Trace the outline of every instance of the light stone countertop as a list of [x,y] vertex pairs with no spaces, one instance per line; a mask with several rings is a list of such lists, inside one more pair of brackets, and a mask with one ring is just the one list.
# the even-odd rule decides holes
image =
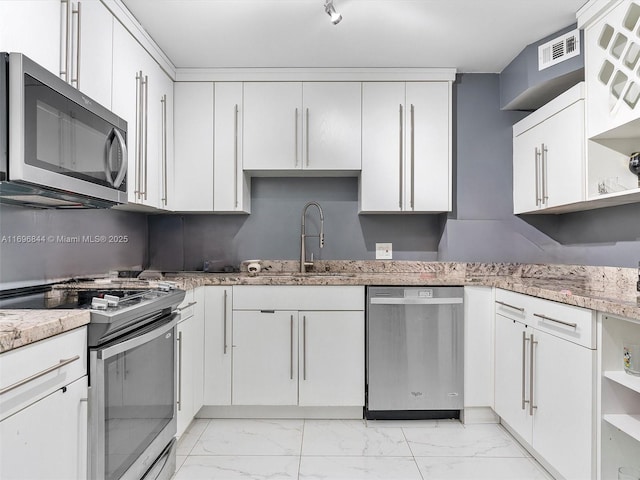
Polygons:
[[[235,286],[240,285],[397,285],[415,286],[443,285],[496,287],[640,321],[640,304],[636,290],[637,270],[629,268],[542,264],[381,261],[316,261],[315,271],[304,274],[296,273],[298,261],[264,261],[262,266],[267,268],[254,277],[245,273],[224,273],[182,272],[166,273],[163,279],[175,282],[179,288],[188,289],[209,285]],[[87,324],[90,313],[86,310],[0,310],[0,353]],[[56,286],[57,291],[93,288],[141,289],[155,287],[158,282],[133,279],[98,279],[93,282],[71,282]]]
[[0,353],[33,343],[88,324],[91,313],[87,310],[30,310],[16,309],[14,310],[0,310]]

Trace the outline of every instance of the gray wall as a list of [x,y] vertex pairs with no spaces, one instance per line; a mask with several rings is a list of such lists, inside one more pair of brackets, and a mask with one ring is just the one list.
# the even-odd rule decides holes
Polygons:
[[[112,210],[44,210],[5,205],[0,205],[0,289],[15,288],[65,278],[86,275],[106,273],[110,270],[140,268],[146,261],[148,239],[146,215]],[[37,237],[37,243],[18,242],[15,237]],[[98,237],[92,244],[84,236]],[[114,235],[120,242],[109,242]],[[69,237],[67,243],[63,237]]]
[[[151,267],[165,270],[200,269],[205,259],[221,260],[233,265],[250,258],[297,259],[299,254],[300,214],[305,202],[316,200],[323,206],[325,213],[326,246],[319,256],[324,259],[374,259],[376,242],[393,242],[394,259],[506,262],[544,262],[635,267],[640,259],[640,207],[634,205],[556,216],[527,216],[520,218],[512,214],[512,165],[511,126],[527,114],[500,110],[499,76],[492,74],[460,75],[454,87],[454,211],[448,215],[357,215],[357,178],[253,178],[251,215],[162,215],[149,217],[150,255]],[[311,213],[309,230],[313,229],[315,216]]]
[[[430,215],[400,216],[378,215],[358,215],[358,178],[254,178],[252,182],[252,215],[192,215],[178,216],[166,215],[150,217],[149,221],[151,242],[150,257],[152,267],[164,270],[187,270],[202,269],[203,260],[222,260],[232,265],[247,259],[298,259],[300,250],[301,212],[307,201],[315,200],[322,206],[324,214],[325,247],[320,251],[314,238],[307,239],[308,254],[313,252],[316,259],[375,259],[375,242],[392,242],[395,259],[436,260],[440,231],[438,216]],[[317,210],[313,206],[308,212],[306,225],[308,234],[317,234],[319,226]]]

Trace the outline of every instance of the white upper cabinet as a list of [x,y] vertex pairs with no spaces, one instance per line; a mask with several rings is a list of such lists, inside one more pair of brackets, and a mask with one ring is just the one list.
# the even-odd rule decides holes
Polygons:
[[363,147],[362,171],[360,187],[360,213],[442,212],[451,210],[451,82],[419,82],[413,83],[391,82],[364,82],[363,87],[362,143]]
[[176,82],[175,87],[175,155],[173,175],[174,201],[170,204],[172,210],[181,211],[213,211],[213,193],[214,117],[213,113],[214,103],[214,84],[209,82]]
[[111,107],[112,44],[113,16],[99,0],[71,0],[63,2],[59,0],[7,0],[0,2],[0,51],[21,52],[107,108]]
[[361,167],[361,82],[304,82],[303,87],[303,111],[304,117],[302,123],[304,125],[303,142],[304,147],[302,168],[310,170],[348,170],[359,171]]
[[213,206],[215,212],[227,212],[250,213],[250,177],[243,172],[242,161],[243,131],[242,127],[243,109],[243,84],[239,82],[219,82],[215,84],[214,115],[214,141],[213,166],[214,170],[213,181]]
[[302,128],[301,115],[302,93],[302,82],[283,82],[261,83],[245,82],[244,87],[243,169],[248,170],[288,170],[301,168],[302,162]]
[[[129,203],[154,208],[164,208],[163,195],[164,182],[163,171],[168,169],[170,144],[168,138],[172,133],[168,131],[171,113],[165,109],[170,108],[171,102],[164,105],[162,101],[165,95],[171,100],[173,93],[173,86],[172,82],[136,40],[120,23],[114,21],[113,53],[115,61],[113,65],[112,110],[127,121],[128,127],[127,141],[128,151],[128,160],[127,183]],[[166,129],[166,149],[162,138]],[[167,157],[166,163],[162,157]]]
[[61,73],[61,18],[65,9],[59,0],[2,0],[0,4],[0,51],[9,52],[19,52],[24,54],[40,65],[57,75]]
[[69,34],[65,38],[66,50],[62,53],[69,72],[69,83],[99,103],[107,108],[111,108],[112,49],[113,31],[113,16],[99,0],[70,1],[71,17],[71,29],[67,30],[68,21],[63,22],[63,33],[66,29]]
[[542,211],[585,201],[585,153],[586,143],[584,129],[584,103],[583,84],[579,84],[516,124],[513,129],[513,192],[514,214]]
[[360,129],[361,121],[360,94],[361,83],[354,82],[245,82],[244,91],[243,168],[250,171],[290,170],[355,171],[360,169]]

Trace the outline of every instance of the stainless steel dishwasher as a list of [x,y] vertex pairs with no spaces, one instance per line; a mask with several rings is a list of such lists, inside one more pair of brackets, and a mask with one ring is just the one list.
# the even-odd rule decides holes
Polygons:
[[365,416],[369,419],[400,419],[459,418],[463,403],[463,287],[367,287],[366,327],[367,389]]

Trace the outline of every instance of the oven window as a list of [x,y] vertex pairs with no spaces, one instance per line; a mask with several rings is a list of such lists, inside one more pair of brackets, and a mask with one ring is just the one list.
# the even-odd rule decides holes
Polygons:
[[[114,127],[108,122],[25,73],[25,160],[27,164],[68,176],[110,187],[109,175],[112,182],[123,163],[123,153],[116,141],[111,151],[105,166],[105,152],[110,134]],[[125,185],[118,186],[124,192]],[[126,132],[120,132],[126,139]]]
[[174,414],[175,382],[175,328],[169,332],[154,339],[140,346],[112,357],[104,361],[105,391],[105,480],[117,480],[125,472],[172,419]]

